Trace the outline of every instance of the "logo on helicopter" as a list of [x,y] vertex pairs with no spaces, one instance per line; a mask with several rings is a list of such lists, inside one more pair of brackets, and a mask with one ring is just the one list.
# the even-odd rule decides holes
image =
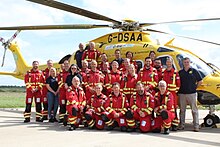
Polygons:
[[134,41],[142,41],[142,33],[137,34],[135,33],[129,33],[125,32],[127,33],[119,33],[113,36],[113,34],[110,34],[108,37],[108,43],[111,43],[113,41],[121,42],[124,41],[124,42],[131,41],[129,42]]

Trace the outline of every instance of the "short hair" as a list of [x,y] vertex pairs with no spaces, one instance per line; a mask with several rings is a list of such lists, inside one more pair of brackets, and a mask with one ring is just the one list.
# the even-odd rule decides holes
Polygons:
[[117,85],[117,87],[118,85],[120,89],[120,84],[118,82],[114,82],[112,85],[112,87]]
[[72,79],[72,81],[75,79],[77,79],[79,82],[80,80],[78,76],[74,76]]
[[120,49],[116,49],[115,52],[116,54],[117,51],[121,52]]
[[189,57],[185,57],[181,60],[185,61],[186,60],[190,60],[191,61]]
[[161,61],[161,59],[159,58],[155,58],[154,61]]
[[149,57],[150,56],[146,57],[144,61],[146,61],[148,59],[152,59]]
[[136,83],[136,87],[140,85],[144,86],[142,85],[145,85],[143,83],[139,81],[139,82]]
[[97,86],[101,86],[103,89],[103,84],[101,83],[97,83],[96,82],[95,87]]
[[171,60],[173,63],[173,59],[171,57],[167,57],[166,60]]
[[127,58],[127,54],[131,53],[133,58],[133,52],[129,51],[127,51],[125,55],[126,55]]
[[152,53],[156,54],[156,52],[155,51],[151,51],[150,50],[149,55]]
[[161,85],[165,85],[167,88],[167,84],[166,81],[163,80],[159,81],[158,86],[159,87]]
[[47,59],[47,63],[50,62],[54,63],[53,62],[50,58],[48,61]]
[[37,63],[39,64],[39,61],[33,61],[32,64]]

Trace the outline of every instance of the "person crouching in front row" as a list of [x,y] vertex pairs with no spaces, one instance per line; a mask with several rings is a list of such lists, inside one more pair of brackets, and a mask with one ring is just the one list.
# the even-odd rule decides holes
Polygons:
[[102,95],[103,86],[102,88],[102,83],[97,83],[95,87],[95,93],[87,103],[87,110],[85,114],[85,118],[86,118],[88,124],[88,128],[91,129],[95,128],[100,129],[98,130],[104,129],[105,124],[101,117],[101,115],[104,111],[105,113],[104,105],[105,101],[107,98],[103,93]]
[[127,130],[127,125],[125,115],[128,109],[129,105],[128,101],[126,97],[123,93],[120,92],[120,84],[116,82],[117,83],[113,83],[112,87],[113,91],[109,96],[104,105],[106,111],[102,116],[103,121],[104,121],[107,126],[107,130],[111,130],[115,128],[117,126],[119,126],[122,132],[128,131]]
[[164,134],[169,134],[169,130],[171,126],[171,123],[175,117],[174,102],[174,98],[171,92],[167,91],[167,85],[165,81],[161,80],[158,85],[159,89],[159,93],[158,91],[155,95],[155,105],[154,112],[156,113],[156,117],[152,126],[152,130],[153,132],[157,132],[159,131]]
[[67,102],[66,107],[68,114],[68,121],[70,125],[70,126],[69,130],[71,131],[76,129],[79,125],[79,124],[82,120],[82,117],[83,111],[86,105],[86,99],[85,94],[83,90],[79,85],[80,85],[80,80],[76,75],[72,80],[72,86],[67,89],[66,96]]

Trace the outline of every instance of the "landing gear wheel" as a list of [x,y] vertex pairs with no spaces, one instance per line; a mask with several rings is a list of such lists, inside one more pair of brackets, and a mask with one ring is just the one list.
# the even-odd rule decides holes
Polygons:
[[219,122],[219,117],[214,114],[213,115],[209,114],[204,118],[204,123],[205,127],[210,127],[214,125]]

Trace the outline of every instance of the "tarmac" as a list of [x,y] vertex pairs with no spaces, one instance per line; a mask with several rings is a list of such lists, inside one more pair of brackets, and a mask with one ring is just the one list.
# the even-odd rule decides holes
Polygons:
[[[172,132],[168,135],[157,133],[139,133],[141,132],[124,133],[117,130],[112,131],[100,130],[89,130],[85,128],[79,128],[73,131],[68,131],[67,128],[57,123],[50,123],[46,121],[41,123],[35,122],[34,117],[34,112],[32,112],[32,118],[30,123],[23,123],[23,113],[24,109],[6,109],[0,108],[0,146],[3,147],[65,147],[73,146],[71,147],[114,147],[118,146],[129,147],[146,147],[150,146],[157,147],[199,147],[214,147],[212,146],[220,147],[220,128],[206,128],[202,127],[199,132],[193,132],[191,111],[187,109],[186,118],[186,123],[185,130],[174,132]],[[204,117],[208,114],[208,110],[199,110],[200,123],[202,123]],[[215,113],[220,117],[220,110]]]

